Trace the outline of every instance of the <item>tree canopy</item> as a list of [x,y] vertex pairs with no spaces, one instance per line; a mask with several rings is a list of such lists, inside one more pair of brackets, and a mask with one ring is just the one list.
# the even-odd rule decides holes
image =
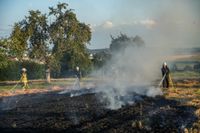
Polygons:
[[[60,57],[61,57],[60,53],[64,53],[64,55],[61,59],[63,63],[61,64],[67,64],[67,67],[72,69],[78,66],[81,68],[86,69],[90,63],[89,56],[86,51],[86,44],[90,41],[91,37],[91,32],[89,26],[85,24],[78,21],[75,14],[74,14],[72,9],[67,9],[68,4],[62,3],[62,4],[58,4],[56,9],[52,7],[51,6],[49,15],[54,15],[56,21],[53,22],[50,26],[50,35],[55,45],[55,47],[53,47],[53,51],[62,51],[56,53],[55,56]],[[63,60],[68,59],[65,61]]]
[[110,48],[111,52],[115,52],[118,51],[123,50],[127,47],[131,46],[132,47],[142,47],[146,44],[145,43],[141,37],[136,35],[135,37],[129,37],[125,34],[120,33],[120,35],[119,36],[115,38],[111,35],[111,41]]
[[[49,7],[49,13],[45,14],[41,13],[39,10],[33,11],[35,10],[30,10],[28,15],[24,19],[17,23],[15,23],[13,30],[10,37],[11,43],[12,46],[8,47],[13,49],[11,54],[19,58],[23,58],[24,54],[27,54],[29,58],[45,63],[48,69],[60,71],[59,70],[63,62],[67,64],[68,68],[74,68],[78,65],[81,68],[87,68],[90,63],[89,56],[86,51],[86,44],[88,44],[91,38],[91,31],[88,25],[79,21],[76,16],[72,9],[69,9],[68,4],[64,3],[58,3],[56,7]],[[3,50],[3,45],[1,45],[1,50]]]
[[7,57],[8,53],[7,55],[8,51],[8,40],[6,39],[0,39],[0,68],[2,68],[6,66],[8,62],[7,61]]

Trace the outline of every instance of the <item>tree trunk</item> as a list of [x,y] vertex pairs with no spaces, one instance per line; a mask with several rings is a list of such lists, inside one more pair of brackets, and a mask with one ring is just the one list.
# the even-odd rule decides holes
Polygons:
[[46,82],[49,83],[51,82],[50,71],[49,67],[46,71]]

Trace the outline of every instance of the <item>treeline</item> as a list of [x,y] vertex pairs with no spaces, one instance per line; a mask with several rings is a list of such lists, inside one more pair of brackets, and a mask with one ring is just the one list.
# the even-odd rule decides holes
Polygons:
[[[0,81],[14,81],[20,80],[22,71],[22,68],[26,68],[27,70],[27,74],[28,80],[37,79],[45,79],[46,77],[46,68],[45,64],[40,64],[36,62],[32,61],[28,61],[28,60],[22,62],[18,61],[10,61],[12,60],[8,61],[6,67],[1,67],[0,70]],[[61,71],[52,70],[50,74],[51,74],[51,78],[64,78],[75,77],[75,70],[73,69],[65,69],[65,66],[63,66],[62,68],[61,66]],[[89,72],[90,71],[81,71],[82,76],[86,76]]]
[[200,72],[200,62],[196,61],[197,62],[191,62],[193,61],[189,62],[181,62],[183,63],[177,62],[173,63],[172,70],[175,71],[195,71]]
[[[0,39],[0,80],[16,80],[20,78],[21,68],[24,67],[27,69],[28,77],[30,79],[35,79],[46,78],[47,82],[50,82],[50,76],[54,78],[60,78],[72,76],[75,68],[79,67],[82,75],[88,74],[91,70],[99,68],[103,66],[112,56],[116,52],[122,52],[127,47],[144,47],[144,42],[142,38],[138,36],[130,37],[125,34],[121,34],[116,37],[111,36],[111,42],[109,52],[103,51],[99,53],[95,53],[91,58],[89,53],[88,53],[86,45],[89,44],[92,36],[90,25],[79,21],[76,16],[74,10],[70,9],[68,3],[59,3],[53,7],[49,7],[49,11],[47,13],[43,13],[38,10],[30,10],[25,18],[20,21],[15,23],[13,27],[12,31],[9,37],[3,38]],[[14,58],[16,58],[20,61],[10,61]],[[40,62],[39,64],[35,62]]]
[[[91,65],[91,61],[87,52],[86,45],[90,43],[91,37],[91,30],[89,25],[79,21],[76,16],[74,10],[70,9],[68,3],[59,3],[54,7],[49,7],[49,11],[47,13],[43,13],[38,10],[30,10],[25,18],[20,21],[15,23],[12,30],[10,37],[0,39],[0,69],[7,69],[6,72],[10,71],[14,76],[15,71],[19,70],[20,67],[17,65],[16,69],[10,70],[10,65],[12,64],[9,59],[12,58],[17,58],[22,63],[24,58],[28,58],[30,60],[34,60],[38,62],[42,62],[45,66],[45,68],[48,73],[46,76],[47,78],[47,82],[50,82],[50,73],[55,71],[59,74],[63,65],[65,70],[75,69],[77,66],[83,71],[88,71]],[[29,74],[31,78],[41,78],[40,74]],[[27,68],[28,72],[35,73],[31,69]],[[9,77],[5,73],[3,77]],[[14,80],[14,77],[10,78]]]

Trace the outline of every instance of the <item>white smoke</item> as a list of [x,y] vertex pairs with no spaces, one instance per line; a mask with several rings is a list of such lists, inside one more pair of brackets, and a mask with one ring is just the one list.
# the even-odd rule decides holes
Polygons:
[[155,81],[161,74],[160,69],[162,64],[163,58],[159,57],[160,53],[156,49],[145,47],[137,47],[129,46],[123,51],[118,52],[113,54],[111,60],[108,61],[104,67],[103,67],[97,72],[92,74],[96,76],[97,77],[102,77],[103,80],[97,85],[98,91],[102,92],[104,96],[100,97],[100,98],[108,102],[108,108],[114,109],[118,109],[119,108],[123,105],[127,103],[124,102],[134,103],[134,94],[144,95],[152,97],[154,97],[157,95],[162,95],[162,91],[160,89],[153,86],[153,81]]

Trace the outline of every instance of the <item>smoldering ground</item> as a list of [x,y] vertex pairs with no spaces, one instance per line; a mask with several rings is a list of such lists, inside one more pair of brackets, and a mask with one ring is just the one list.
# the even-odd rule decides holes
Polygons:
[[[149,5],[151,8],[145,9],[150,14],[149,18],[137,19],[135,12],[139,11],[143,12],[142,4],[150,2],[148,1],[133,1],[129,0],[127,1],[121,1],[121,4],[115,8],[111,14],[112,18],[109,22],[115,26],[105,29],[101,28],[102,34],[97,34],[100,36],[106,35],[109,33],[116,35],[120,31],[128,33],[129,36],[134,36],[132,35],[139,34],[144,39],[146,43],[146,47],[127,47],[123,52],[119,52],[112,54],[112,58],[99,70],[92,73],[93,76],[99,77],[103,78],[105,82],[98,84],[98,90],[104,92],[107,100],[110,101],[110,107],[114,109],[120,108],[124,103],[119,97],[124,96],[132,92],[137,93],[143,95],[153,96],[162,94],[160,89],[156,87],[152,86],[152,82],[156,80],[161,80],[161,75],[160,68],[162,67],[162,63],[166,61],[168,64],[168,57],[177,54],[177,49],[184,48],[190,48],[199,46],[199,37],[198,37],[200,30],[200,19],[198,14],[199,6],[199,2],[195,0],[191,1],[183,0],[170,0],[171,4],[170,6],[162,1],[159,5],[159,2],[153,2]],[[150,10],[156,5],[160,7],[160,8],[154,10]],[[136,4],[138,5],[137,10],[131,7]],[[124,7],[126,7],[131,10],[125,10]],[[99,32],[94,32],[95,35]]]
[[[98,84],[97,90],[104,93],[105,94],[103,98],[107,100],[109,104],[108,107],[112,109],[117,109],[121,107],[123,105],[129,100],[129,103],[134,103],[134,93],[135,94],[151,96],[153,97],[157,95],[162,95],[162,91],[157,86],[153,87],[152,82],[155,80],[159,77],[161,77],[160,72],[160,68],[162,64],[162,60],[163,60],[162,56],[157,56],[160,55],[156,49],[151,49],[147,47],[138,47],[133,44],[122,50],[124,51],[119,51],[112,53],[112,58],[109,60],[107,62],[103,67],[96,72],[92,73],[92,75],[98,78],[98,77],[102,77],[103,81],[105,81]],[[123,97],[130,97],[130,98],[125,98]],[[131,96],[132,95],[133,99]]]

